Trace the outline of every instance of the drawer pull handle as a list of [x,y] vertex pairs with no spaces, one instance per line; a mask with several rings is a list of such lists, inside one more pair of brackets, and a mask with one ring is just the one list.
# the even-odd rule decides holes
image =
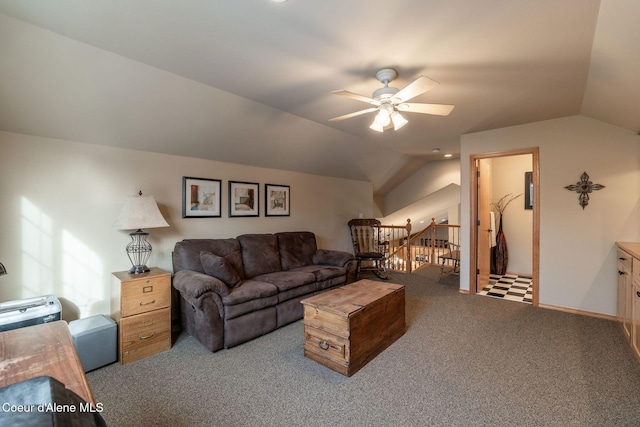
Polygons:
[[155,336],[155,332],[154,332],[149,335],[145,336],[140,335],[139,338],[141,340],[145,340],[151,338]]
[[329,349],[329,343],[325,341],[320,341],[318,344],[320,349],[327,350]]
[[640,299],[640,291],[636,291],[637,298],[638,296]]
[[146,303],[144,302],[140,302],[139,305],[141,306],[153,304],[156,302],[155,299],[151,301]]

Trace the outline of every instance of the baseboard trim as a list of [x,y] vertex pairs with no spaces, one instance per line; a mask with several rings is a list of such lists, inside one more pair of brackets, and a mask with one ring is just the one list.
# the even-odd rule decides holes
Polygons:
[[463,289],[459,289],[459,293],[464,294],[470,294],[470,291],[468,290]]
[[538,307],[541,308],[548,309],[565,312],[573,314],[577,314],[582,315],[608,320],[618,321],[619,320],[617,316],[610,315],[582,310],[565,307],[547,304],[539,304]]

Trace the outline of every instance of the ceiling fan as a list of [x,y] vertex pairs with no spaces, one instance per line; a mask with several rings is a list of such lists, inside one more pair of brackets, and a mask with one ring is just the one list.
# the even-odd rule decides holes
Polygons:
[[392,122],[394,130],[398,130],[409,122],[399,112],[407,112],[447,116],[453,110],[454,105],[439,104],[407,103],[407,101],[433,88],[439,83],[422,75],[401,90],[387,85],[397,77],[397,70],[389,68],[378,70],[375,77],[385,86],[374,91],[371,98],[344,90],[333,91],[332,93],[338,95],[368,103],[374,106],[370,108],[330,119],[329,121],[339,121],[372,112],[378,112],[370,128],[376,131],[381,132],[390,128]]

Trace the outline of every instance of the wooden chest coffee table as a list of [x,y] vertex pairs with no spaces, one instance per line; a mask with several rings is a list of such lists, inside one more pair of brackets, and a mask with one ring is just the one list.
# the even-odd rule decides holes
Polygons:
[[304,352],[305,356],[346,376],[351,376],[400,337],[406,331],[405,314],[405,290],[403,285],[369,280],[362,280],[300,301],[304,306]]

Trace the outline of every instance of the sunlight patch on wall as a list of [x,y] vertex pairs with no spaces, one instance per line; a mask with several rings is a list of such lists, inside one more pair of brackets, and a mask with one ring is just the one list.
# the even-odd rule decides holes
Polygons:
[[22,254],[22,286],[21,297],[25,298],[52,294],[61,300],[63,307],[63,318],[83,318],[102,312],[108,303],[108,290],[104,287],[103,264],[97,253],[68,230],[57,227],[53,219],[42,211],[36,204],[23,197],[21,201],[22,218],[21,222],[22,232],[21,244]]
[[53,224],[51,218],[43,213],[39,208],[23,196],[21,203],[22,217],[21,225],[22,229],[22,239],[21,243],[22,253],[22,276],[23,280],[22,297],[32,297],[51,293],[54,285],[53,268]]
[[62,235],[62,266],[63,296],[74,303],[80,311],[79,316],[81,318],[87,317],[93,314],[92,308],[95,304],[104,299],[104,293],[101,286],[103,282],[101,277],[103,269],[102,263],[98,255],[94,252],[85,244],[75,237],[68,230],[63,230]]

